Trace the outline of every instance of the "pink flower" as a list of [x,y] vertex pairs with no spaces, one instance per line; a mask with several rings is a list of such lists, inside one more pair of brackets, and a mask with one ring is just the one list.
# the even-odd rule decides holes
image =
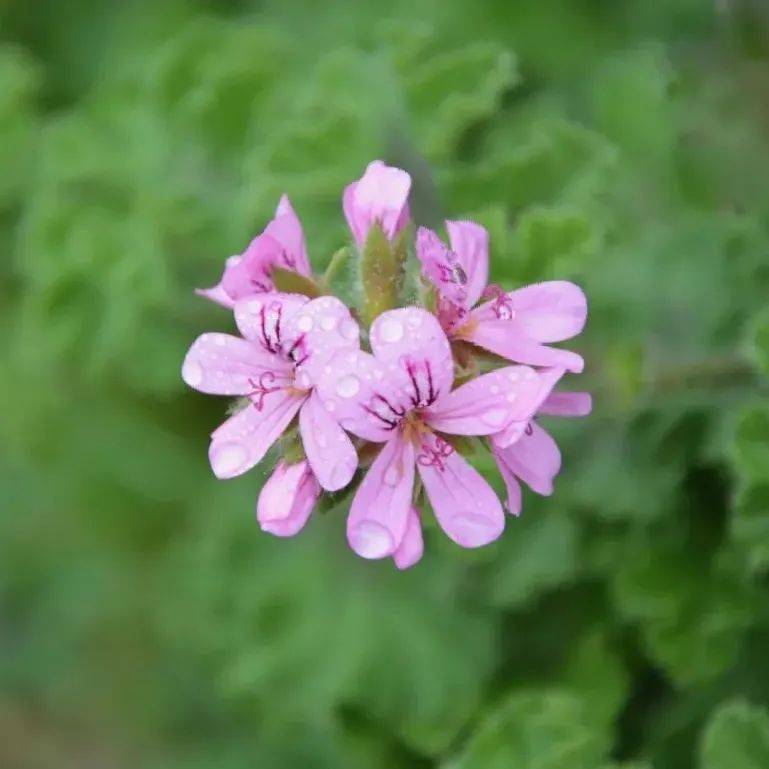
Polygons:
[[343,205],[344,213],[357,245],[361,249],[365,243],[370,228],[375,224],[379,224],[389,240],[393,240],[402,229],[408,224],[410,216],[407,201],[411,184],[411,179],[408,173],[400,169],[388,166],[378,160],[370,163],[361,179],[348,185],[343,193]]
[[440,433],[471,436],[496,434],[512,422],[530,419],[547,383],[532,369],[524,366],[509,366],[479,377],[451,392],[454,365],[448,340],[435,317],[423,309],[407,308],[383,312],[372,325],[370,337],[373,355],[358,350],[337,354],[332,361],[332,375],[324,376],[317,387],[326,408],[350,432],[369,441],[385,443],[354,495],[347,524],[348,541],[355,552],[366,558],[392,557],[408,566],[421,551],[421,533],[412,506],[412,490],[417,469],[441,528],[457,543],[468,548],[484,545],[499,537],[506,523],[501,504],[492,488]]
[[272,272],[274,266],[292,270],[309,277],[311,273],[301,224],[289,201],[285,195],[280,199],[275,216],[262,233],[254,238],[242,254],[229,257],[226,261],[224,272],[218,284],[208,289],[198,289],[197,293],[228,308],[233,308],[236,301],[252,295],[274,291]]
[[[492,451],[506,486],[508,511],[517,516],[521,511],[521,491],[519,479],[540,495],[547,496],[553,493],[553,481],[561,466],[561,454],[553,438],[532,419],[510,424],[506,430],[492,437]],[[578,417],[589,414],[592,407],[590,394],[582,392],[553,392],[548,395],[537,409],[538,414]],[[562,374],[562,370],[553,372],[552,376],[556,379]]]
[[188,385],[204,393],[245,396],[249,404],[212,433],[209,457],[214,474],[220,478],[236,477],[256,465],[299,413],[299,428],[309,466],[322,487],[332,491],[342,488],[351,480],[357,466],[357,454],[349,438],[322,403],[316,391],[316,384],[328,367],[328,359],[339,350],[358,351],[359,330],[347,307],[336,298],[327,296],[311,300],[299,295],[271,293],[239,301],[235,306],[235,319],[243,338],[217,333],[204,334],[194,342],[184,361],[181,375]]
[[[421,227],[417,233],[416,250],[424,274],[438,290],[438,316],[444,329],[451,339],[467,341],[510,360],[531,365],[560,367],[579,374],[584,367],[584,361],[578,354],[546,345],[572,338],[583,329],[587,314],[586,298],[579,287],[567,281],[551,281],[532,285],[510,292],[486,284],[488,276],[488,233],[481,225],[465,221],[446,221],[451,248],[446,247],[433,231]],[[475,308],[482,297],[491,299]]]
[[321,492],[321,489],[306,460],[290,465],[281,460],[263,487],[257,502],[257,519],[262,529],[277,536],[286,537],[294,536],[304,527]]

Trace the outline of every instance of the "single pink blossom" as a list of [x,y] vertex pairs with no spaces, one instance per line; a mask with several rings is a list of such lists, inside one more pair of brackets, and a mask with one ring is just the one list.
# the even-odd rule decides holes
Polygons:
[[411,183],[410,175],[403,170],[385,165],[382,161],[377,160],[370,163],[361,179],[348,185],[343,193],[343,210],[357,245],[360,249],[365,243],[370,228],[375,224],[379,224],[389,240],[393,240],[401,230],[407,226],[410,218],[408,199]]
[[275,216],[260,235],[255,237],[243,253],[228,257],[222,277],[217,285],[207,289],[198,289],[197,293],[230,309],[234,307],[236,301],[252,295],[275,291],[272,275],[273,268],[278,267],[294,271],[308,277],[311,273],[301,224],[287,196],[283,195],[278,204]]
[[306,460],[291,465],[281,460],[263,487],[257,502],[257,519],[263,531],[282,537],[290,537],[298,533],[305,525],[321,492],[321,488]]
[[[488,270],[488,233],[481,225],[467,221],[446,221],[450,248],[431,230],[421,227],[417,233],[416,250],[424,274],[439,292],[437,313],[442,326],[451,339],[467,341],[510,360],[531,365],[560,367],[579,374],[585,366],[582,357],[573,352],[548,346],[549,343],[566,340],[580,333],[586,321],[587,307],[585,295],[577,285],[564,281],[552,281],[535,284],[508,292],[494,286],[487,286]],[[481,298],[490,299],[476,307]]]
[[[519,480],[523,481],[536,493],[547,496],[553,493],[553,482],[561,467],[561,454],[553,437],[533,419],[512,423],[502,432],[492,437],[491,442],[493,454],[506,486],[507,494],[506,506],[513,515],[519,515],[521,511],[521,491]],[[590,394],[582,392],[551,392],[537,408],[537,414],[573,417],[584,416],[590,413],[592,406]],[[556,380],[564,372],[560,371],[550,373]]]
[[499,498],[483,478],[440,433],[471,436],[496,434],[512,422],[530,419],[547,383],[531,367],[510,365],[479,377],[452,391],[453,363],[449,342],[435,317],[423,309],[407,308],[384,312],[372,324],[370,338],[373,355],[360,351],[338,353],[332,361],[332,374],[321,378],[317,389],[326,408],[350,432],[369,441],[385,443],[354,495],[347,524],[348,541],[355,552],[366,558],[394,557],[397,561],[422,548],[417,543],[417,521],[411,513],[414,476],[417,469],[441,528],[457,543],[466,547],[478,547],[497,539],[505,526],[505,518]]
[[229,396],[238,395],[248,399],[249,404],[213,432],[209,452],[211,467],[218,478],[230,478],[242,474],[258,463],[299,412],[300,433],[309,466],[323,488],[332,491],[340,489],[350,481],[357,467],[357,454],[349,438],[333,416],[326,410],[316,391],[316,384],[325,372],[331,372],[327,362],[337,351],[346,350],[353,354],[359,348],[359,330],[347,307],[338,299],[328,296],[310,300],[300,295],[272,293],[237,301],[233,313],[242,338],[218,333],[205,333],[194,342],[184,361],[181,375],[188,385],[202,392]]

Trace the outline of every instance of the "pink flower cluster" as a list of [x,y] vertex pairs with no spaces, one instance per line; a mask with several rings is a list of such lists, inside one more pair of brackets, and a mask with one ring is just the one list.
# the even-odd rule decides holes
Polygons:
[[[301,438],[302,460],[281,459],[259,495],[256,515],[263,530],[279,536],[293,536],[305,525],[321,494],[356,484],[347,522],[347,539],[354,552],[368,559],[392,557],[398,568],[407,568],[422,558],[423,544],[420,502],[424,491],[442,530],[461,547],[479,547],[498,539],[506,525],[503,506],[492,487],[463,455],[469,447],[486,446],[492,453],[507,489],[506,509],[517,516],[521,509],[520,480],[542,496],[550,494],[562,460],[556,443],[535,419],[539,415],[581,416],[591,411],[589,394],[552,391],[565,372],[580,373],[584,363],[578,354],[548,345],[576,336],[584,326],[587,311],[584,293],[572,283],[553,280],[509,292],[488,283],[488,234],[481,225],[467,221],[446,221],[448,244],[430,229],[418,228],[414,245],[424,284],[432,289],[432,312],[416,305],[390,309],[375,317],[362,342],[357,316],[336,296],[311,297],[277,291],[274,279],[276,266],[312,279],[303,230],[288,198],[282,197],[274,218],[240,255],[228,258],[220,283],[199,293],[232,310],[240,336],[206,332],[195,341],[183,362],[182,377],[188,385],[204,393],[242,397],[245,405],[212,433],[208,458],[217,478],[234,478],[255,466],[286,431]],[[406,172],[375,161],[343,192],[343,210],[358,249],[365,249],[370,230],[378,226],[391,243],[410,225],[408,198],[412,181]]]

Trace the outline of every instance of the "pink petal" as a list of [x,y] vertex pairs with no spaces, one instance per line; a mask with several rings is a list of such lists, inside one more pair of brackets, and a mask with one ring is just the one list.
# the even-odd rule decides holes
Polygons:
[[471,315],[472,319],[460,337],[509,360],[536,366],[559,367],[575,373],[580,373],[584,367],[582,356],[570,351],[546,346],[530,339],[514,321],[504,320],[477,319],[475,314],[480,311],[475,309]]
[[344,429],[364,439],[376,442],[384,442],[390,439],[400,419],[395,412],[401,413],[399,392],[411,384],[397,366],[387,366],[368,353],[356,350],[338,352],[324,367],[323,374],[317,384],[317,390],[325,407]]
[[515,475],[505,462],[503,458],[499,456],[499,450],[492,442],[492,452],[496,461],[506,487],[507,494],[506,505],[509,512],[515,516],[520,516],[522,505],[522,494],[520,485]]
[[528,427],[531,418],[541,410],[542,404],[551,394],[553,389],[565,372],[563,368],[542,369],[538,372],[540,380],[542,386],[534,399],[526,407],[525,411],[519,411],[515,416],[514,420],[501,431],[494,436],[494,443],[501,448],[506,447],[517,441]]
[[423,541],[421,524],[419,514],[415,507],[412,505],[409,510],[406,529],[403,539],[398,547],[393,554],[393,559],[397,568],[401,570],[405,570],[416,564],[421,558],[423,554]]
[[422,266],[422,273],[434,285],[442,299],[460,308],[467,309],[472,306],[469,300],[467,284],[468,278],[462,262],[455,253],[448,248],[432,230],[420,226],[417,233],[416,242],[416,254]]
[[323,488],[329,491],[337,491],[349,483],[357,469],[358,459],[354,446],[344,431],[326,410],[317,392],[313,391],[303,405],[299,416],[301,436],[306,455],[315,476]]
[[497,539],[501,534],[505,525],[504,511],[496,494],[482,476],[442,439],[431,433],[423,435],[423,445],[417,456],[418,469],[428,496],[440,526],[451,539],[461,546],[471,548],[483,546]]
[[467,279],[466,286],[467,295],[466,300],[466,308],[471,308],[480,298],[488,282],[489,252],[489,238],[487,230],[479,224],[468,221],[446,221],[446,225],[452,250],[456,255],[463,269]]
[[394,554],[406,535],[414,478],[414,448],[410,442],[405,441],[398,431],[385,445],[369,469],[354,497],[347,523],[347,538],[352,549],[360,556],[370,559],[378,559]]
[[207,333],[200,336],[192,345],[185,358],[182,368],[182,378],[191,387],[203,393],[226,395],[245,395],[253,391],[258,384],[260,376],[267,373],[271,376],[271,386],[287,385],[292,377],[291,367],[276,356],[266,353],[263,349],[252,342],[230,335],[218,333]]
[[448,394],[453,380],[453,361],[449,342],[437,319],[424,309],[412,307],[383,312],[371,325],[370,338],[372,349],[378,361],[388,364],[388,377],[399,369],[409,382],[407,399],[424,405]]
[[261,347],[269,352],[280,350],[288,351],[293,340],[288,338],[287,329],[292,315],[296,313],[310,300],[303,295],[271,292],[244,299],[236,303],[234,310],[235,321],[241,334],[246,338],[259,343]]
[[312,274],[307,254],[305,239],[301,224],[287,196],[283,195],[280,200],[277,208],[275,218],[266,226],[265,233],[275,239],[282,247],[282,256],[274,265],[295,271],[308,277]]
[[494,453],[500,464],[504,464],[507,469],[523,481],[536,493],[547,496],[553,493],[553,481],[561,467],[561,455],[556,443],[550,435],[534,421],[517,442],[504,449],[495,446]]
[[222,279],[222,286],[228,295],[235,301],[257,294],[270,292],[274,290],[271,272],[274,265],[279,263],[282,267],[283,251],[281,244],[265,232],[253,238],[239,260],[232,268],[226,269]]
[[281,460],[263,487],[257,502],[257,519],[263,531],[282,537],[293,536],[304,527],[320,494],[320,487],[305,461],[290,465]]
[[225,290],[223,286],[224,277],[228,271],[234,270],[237,266],[241,259],[240,255],[233,255],[226,260],[224,272],[218,284],[210,288],[204,289],[195,289],[195,293],[217,303],[226,308],[231,309],[234,307],[234,301]]
[[501,432],[511,423],[531,418],[544,397],[554,386],[550,379],[539,375],[531,368],[523,366],[509,366],[481,376],[463,385],[446,396],[425,412],[425,419],[434,429],[452,434],[471,435],[487,435]]
[[348,185],[343,194],[343,209],[356,243],[360,248],[364,245],[369,230],[373,224],[379,223],[388,238],[392,240],[407,223],[409,218],[407,201],[411,184],[411,179],[408,173],[398,168],[390,167],[378,160],[370,163],[361,179]]
[[287,427],[301,406],[305,396],[299,396],[286,390],[277,390],[264,397],[261,410],[257,409],[256,404],[251,404],[230,418],[214,431],[209,449],[209,460],[215,475],[221,479],[231,478],[242,474],[258,463]]
[[539,410],[543,414],[567,417],[580,417],[588,415],[592,409],[592,399],[590,394],[585,392],[554,392],[545,400]]
[[508,294],[516,319],[529,337],[537,341],[546,343],[566,340],[580,333],[584,327],[587,316],[587,300],[582,290],[574,284],[566,281],[550,281],[532,285],[519,289]]
[[307,376],[307,381],[314,384],[321,378],[325,366],[333,355],[340,350],[359,350],[359,328],[346,305],[334,296],[324,296],[313,300],[302,306],[301,310],[291,315],[286,322],[285,332],[290,340],[301,340],[302,357],[296,359],[302,361],[301,369]]

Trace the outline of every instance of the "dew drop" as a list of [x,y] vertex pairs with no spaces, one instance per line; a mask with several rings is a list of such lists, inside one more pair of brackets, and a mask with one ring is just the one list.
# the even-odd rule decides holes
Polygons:
[[300,331],[305,332],[309,332],[313,327],[314,323],[312,317],[308,315],[301,315],[297,321],[297,327]]
[[395,466],[390,466],[384,474],[383,479],[384,483],[389,486],[394,487],[396,486],[401,478],[401,474]]
[[358,338],[359,332],[358,326],[356,322],[352,320],[346,320],[343,324],[341,329],[341,333],[344,338],[350,341],[353,341]]
[[210,457],[212,468],[216,476],[220,478],[228,478],[236,475],[241,468],[245,465],[248,459],[248,453],[246,449],[243,445],[233,442],[226,442],[213,449]]
[[257,299],[253,299],[247,304],[246,308],[249,312],[253,314],[257,314],[261,311],[262,307],[262,302]]
[[482,420],[491,427],[499,427],[503,425],[508,416],[508,412],[503,409],[491,409],[482,415]]
[[341,397],[348,398],[352,398],[359,392],[360,386],[359,379],[355,376],[351,374],[341,377],[336,386],[336,393]]
[[351,546],[362,558],[373,559],[381,558],[391,553],[394,548],[394,543],[392,537],[387,529],[379,523],[372,521],[362,521],[348,530],[348,538]]
[[331,315],[323,316],[320,321],[320,324],[323,330],[327,331],[331,331],[335,328],[337,323],[337,319]]
[[189,358],[183,363],[182,374],[182,378],[189,386],[194,387],[200,384],[203,379],[203,370],[199,363],[195,360]]
[[378,335],[381,340],[386,343],[396,343],[403,337],[404,331],[403,326],[400,321],[390,318],[388,318],[383,321],[378,330]]

